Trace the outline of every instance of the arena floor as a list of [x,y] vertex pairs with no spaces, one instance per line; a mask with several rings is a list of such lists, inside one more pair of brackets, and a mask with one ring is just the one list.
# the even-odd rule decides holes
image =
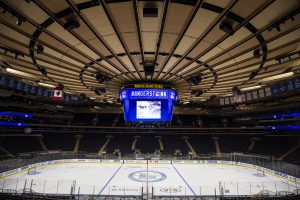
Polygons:
[[226,195],[251,195],[256,194],[263,190],[274,191],[289,191],[291,192],[300,186],[295,183],[270,174],[258,174],[256,170],[233,165],[213,164],[148,164],[127,164],[81,163],[77,164],[71,163],[66,164],[61,164],[37,167],[35,171],[29,174],[25,172],[10,176],[0,180],[0,187],[4,189],[9,189],[22,191],[31,189],[35,192],[44,193],[70,194],[72,185],[75,185],[75,193],[85,194],[106,195],[127,195],[129,196],[140,195],[148,189],[149,193],[154,196],[184,196],[213,195],[223,193]]

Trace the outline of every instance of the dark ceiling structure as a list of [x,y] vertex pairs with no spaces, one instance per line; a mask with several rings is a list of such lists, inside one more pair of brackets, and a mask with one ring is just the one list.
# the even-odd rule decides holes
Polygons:
[[2,73],[6,73],[32,82],[36,84],[51,87],[63,84],[66,92],[73,94],[83,94],[100,102],[109,100],[115,102],[118,98],[120,89],[124,84],[140,82],[157,82],[171,85],[178,91],[180,100],[185,101],[201,102],[208,99],[212,96],[225,96],[232,93],[232,88],[239,88],[245,90],[269,84],[273,81],[283,78],[299,75],[300,26],[300,0],[257,0],[253,1],[239,0],[196,0],[184,1],[174,0],[154,1],[122,0],[118,1],[104,0],[0,0],[0,58]]

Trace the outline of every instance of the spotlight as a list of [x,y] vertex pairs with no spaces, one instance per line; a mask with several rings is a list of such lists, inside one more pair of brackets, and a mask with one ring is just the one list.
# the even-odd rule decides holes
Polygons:
[[4,8],[0,7],[0,12],[4,14],[6,11]]
[[291,16],[291,21],[294,21],[295,20],[294,16]]
[[19,18],[17,18],[16,23],[17,26],[20,26],[22,24],[23,20]]
[[98,88],[98,90],[102,93],[106,93],[106,89],[104,88]]
[[281,30],[280,25],[277,25],[276,28],[277,31],[280,32],[281,32]]
[[99,72],[98,71],[95,77],[96,79],[100,84],[106,82],[110,81],[112,78],[109,76],[103,74]]
[[193,95],[197,97],[198,97],[203,94],[203,91],[201,90],[192,90],[191,93]]
[[59,89],[63,90],[64,88],[64,84],[60,83],[59,82],[58,87]]
[[101,94],[99,90],[97,89],[94,90],[95,94],[96,94],[100,96]]
[[45,76],[47,76],[47,70],[44,68],[39,68],[40,72]]
[[69,31],[80,27],[80,24],[77,20],[73,19],[70,21],[65,23],[64,25],[64,29],[68,30]]
[[194,79],[198,85],[200,83],[202,79],[201,75],[198,75],[194,77]]
[[0,71],[4,71],[5,72],[7,68],[8,67],[4,65],[0,65]]
[[143,8],[143,17],[158,17],[158,8]]
[[153,76],[154,74],[155,68],[155,64],[150,63],[146,63],[145,62],[144,67],[145,76]]
[[86,98],[86,95],[84,93],[80,93],[79,97],[80,95],[80,99],[82,99],[82,100]]
[[226,33],[230,35],[233,35],[234,33],[234,31],[231,24],[228,22],[224,21],[220,24],[219,28],[221,28],[219,29]]
[[187,78],[186,80],[189,84],[194,85],[198,85],[202,80],[201,74],[198,74],[198,75],[191,77]]
[[192,90],[191,93],[191,95],[196,95],[198,91],[199,90]]
[[37,53],[38,54],[42,54],[44,51],[44,47],[40,44],[37,45],[37,51],[36,49]]
[[98,72],[96,75],[96,80],[100,83],[104,82],[103,81],[104,75]]
[[254,71],[250,73],[250,77],[249,78],[250,80],[254,78],[257,74],[257,73],[258,72]]
[[194,83],[191,77],[187,78],[186,80],[190,85],[194,84]]
[[255,49],[253,53],[255,59],[256,58],[260,58],[260,49]]
[[112,77],[108,76],[107,75],[105,81],[108,82],[112,80]]

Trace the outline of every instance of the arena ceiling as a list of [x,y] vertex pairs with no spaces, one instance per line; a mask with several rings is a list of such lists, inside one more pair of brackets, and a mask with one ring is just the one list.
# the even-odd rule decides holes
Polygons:
[[[300,26],[300,0],[167,0],[161,1],[91,0],[0,0],[0,57],[2,69],[2,73],[9,73],[28,80],[35,84],[49,84],[55,86],[60,83],[64,84],[66,92],[77,94],[83,93],[99,101],[106,100],[117,101],[120,89],[125,83],[140,82],[160,82],[170,84],[177,89],[181,100],[201,101],[209,98],[213,95],[222,96],[232,93],[232,87],[238,87],[243,89],[255,86],[269,84],[275,75],[292,76],[299,74]],[[143,10],[145,8],[158,8],[158,17],[143,17]],[[144,63],[156,63],[153,76],[145,76]],[[80,27],[68,30],[63,26],[71,20],[76,20],[80,23]],[[233,30],[233,34],[227,33],[220,29],[220,24],[228,24]],[[112,79],[101,84],[97,79],[97,72]],[[186,80],[199,75],[201,80],[199,84],[191,84]],[[106,94],[99,94],[94,93],[97,88],[106,88]],[[191,90],[199,90],[202,94],[197,96],[191,94]]]

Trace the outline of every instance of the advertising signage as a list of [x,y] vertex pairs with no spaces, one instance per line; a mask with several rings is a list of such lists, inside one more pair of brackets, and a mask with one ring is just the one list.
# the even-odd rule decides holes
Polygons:
[[177,95],[175,91],[174,90],[162,89],[125,89],[127,90],[122,90],[120,93],[120,100],[129,99],[171,99],[175,101],[176,101],[176,97]]

